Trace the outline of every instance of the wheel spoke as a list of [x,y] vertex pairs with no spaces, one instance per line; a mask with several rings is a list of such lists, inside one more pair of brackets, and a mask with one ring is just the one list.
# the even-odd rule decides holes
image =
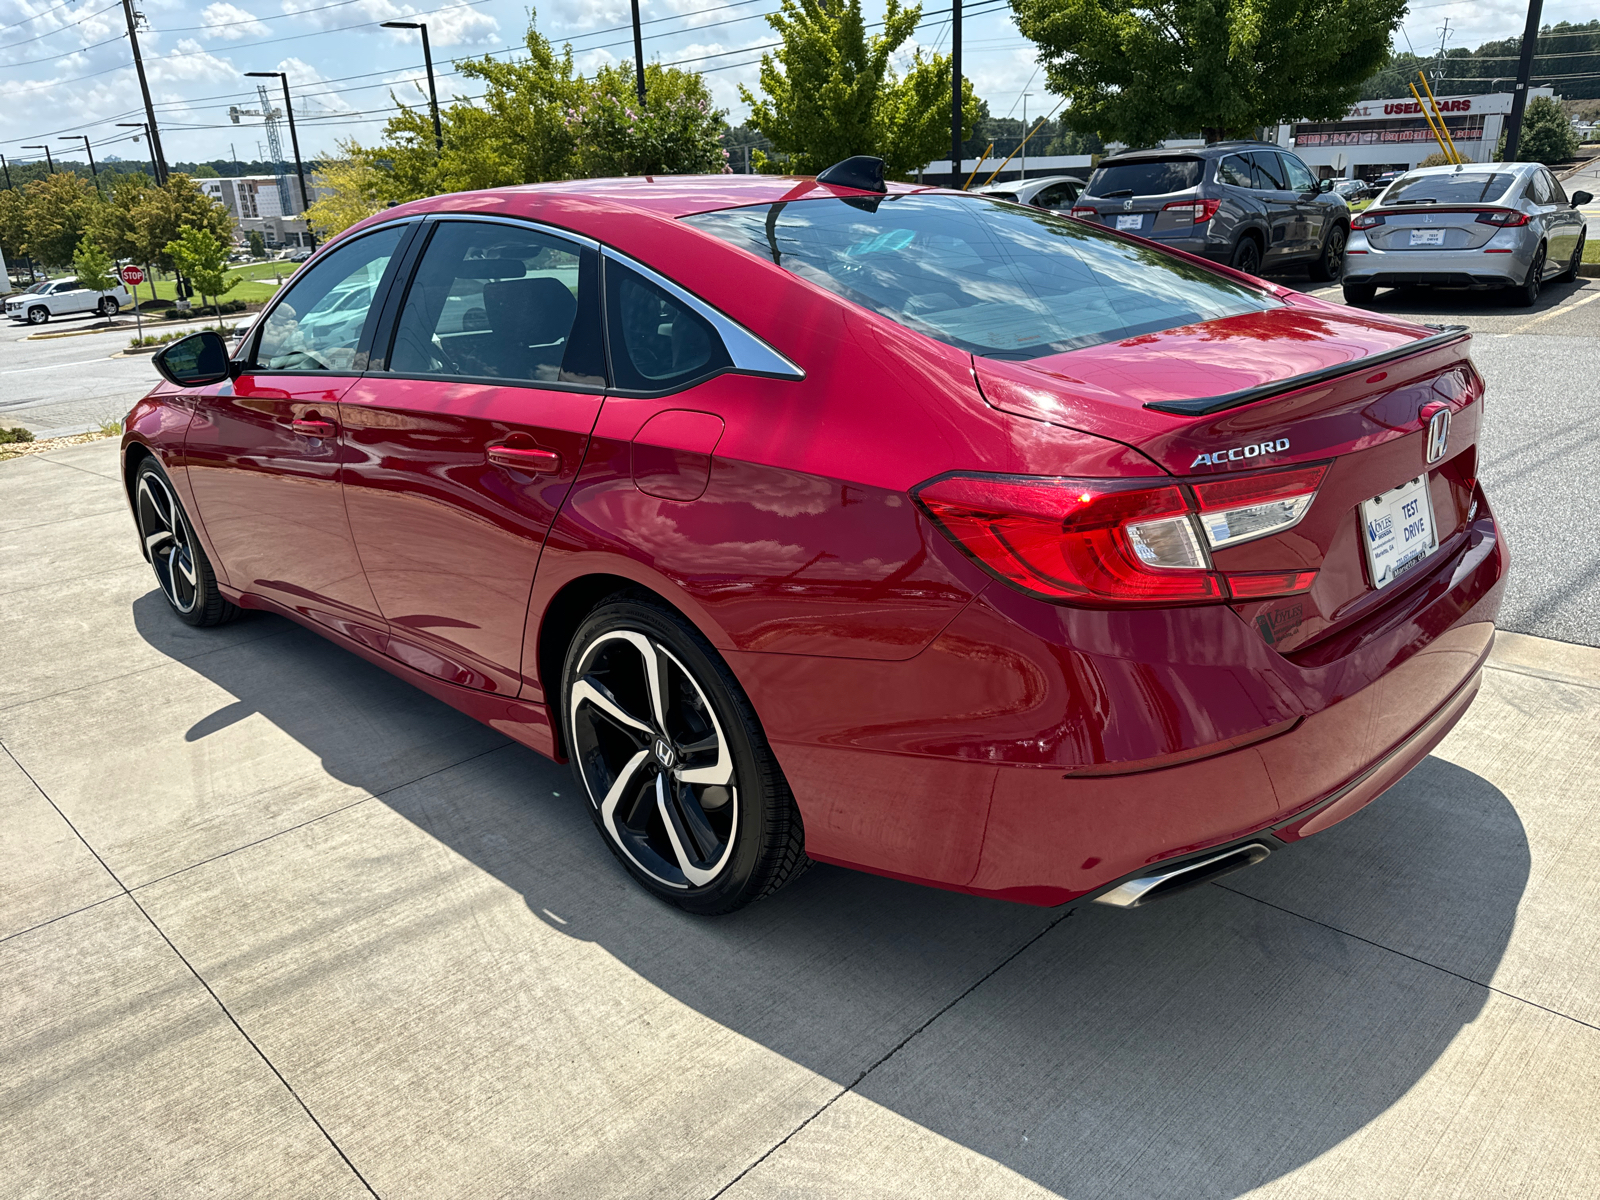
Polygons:
[[189,554],[183,549],[175,545],[170,556],[170,565],[175,566],[186,582],[193,588],[196,584],[196,575]]
[[598,681],[586,675],[573,685],[571,701],[574,710],[581,703],[589,703],[616,723],[628,730],[641,735],[648,739],[655,736],[656,730],[649,724],[627,713],[622,707]]
[[698,867],[690,857],[684,843],[692,840],[692,836],[681,824],[678,806],[669,799],[665,776],[658,775],[656,783],[657,806],[665,826],[668,839],[680,870],[691,885],[703,886],[715,877],[717,864],[710,871]]
[[628,760],[616,777],[600,805],[601,815],[607,826],[614,829],[615,810],[630,788],[637,785],[639,775],[650,755],[648,749],[638,751]]
[[172,538],[171,530],[161,529],[146,536],[144,540],[147,552],[153,553],[156,547],[164,541]]

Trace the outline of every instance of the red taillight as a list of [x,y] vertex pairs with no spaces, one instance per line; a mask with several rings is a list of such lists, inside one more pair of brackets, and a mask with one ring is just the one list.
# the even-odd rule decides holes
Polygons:
[[1383,215],[1366,212],[1353,215],[1350,222],[1352,230],[1363,230],[1375,227],[1386,223]]
[[1527,214],[1515,210],[1501,209],[1494,209],[1481,212],[1475,217],[1476,222],[1503,228],[1516,227],[1527,224],[1530,218]]
[[1317,570],[1258,573],[1234,573],[1227,576],[1228,585],[1235,600],[1243,601],[1294,594],[1308,590],[1316,580]]
[[1225,598],[1220,576],[1211,571],[1190,520],[1190,509],[1180,486],[1042,477],[956,474],[933,480],[913,490],[913,497],[943,533],[988,571],[1014,587],[1044,598],[1100,607],[1205,603]]
[[1195,224],[1209,222],[1215,215],[1220,205],[1220,199],[1210,199],[1192,201],[1174,202],[1164,205],[1163,210],[1191,214]]
[[1075,207],[1070,210],[1069,215],[1077,219],[1094,221],[1098,220],[1098,214],[1097,210],[1091,207]]
[[1200,508],[1200,522],[1212,549],[1219,549],[1285,531],[1299,522],[1308,510],[1327,468],[1325,463],[1197,482],[1194,489]]

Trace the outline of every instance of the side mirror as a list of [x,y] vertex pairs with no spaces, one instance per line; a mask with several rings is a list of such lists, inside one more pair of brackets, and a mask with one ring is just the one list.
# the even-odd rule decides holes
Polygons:
[[228,349],[221,336],[213,330],[205,330],[175,342],[157,352],[153,359],[154,365],[163,378],[180,387],[200,387],[220,382],[231,377]]
[[1579,191],[1572,194],[1571,199],[1571,207],[1576,208],[1592,203],[1594,198],[1592,194],[1586,191]]
[[1331,177],[1320,180],[1319,191],[1323,193],[1327,193],[1332,191],[1336,181]]

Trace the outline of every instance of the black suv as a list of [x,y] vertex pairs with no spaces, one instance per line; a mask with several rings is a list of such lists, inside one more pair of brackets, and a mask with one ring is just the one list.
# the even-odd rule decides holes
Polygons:
[[1309,264],[1313,279],[1336,280],[1342,272],[1350,221],[1348,203],[1332,190],[1333,180],[1319,181],[1295,154],[1267,143],[1235,141],[1182,150],[1150,150],[1125,153],[1101,160],[1070,214],[1224,263],[1251,274],[1297,263]]

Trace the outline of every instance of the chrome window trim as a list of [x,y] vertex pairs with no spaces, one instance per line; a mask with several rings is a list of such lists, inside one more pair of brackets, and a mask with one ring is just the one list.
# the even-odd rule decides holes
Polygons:
[[601,254],[638,273],[711,324],[720,336],[736,372],[793,380],[803,380],[806,376],[802,369],[767,343],[719,311],[672,281],[638,261],[607,246],[601,246]]
[[425,213],[422,218],[432,223],[459,221],[500,224],[526,229],[530,227],[554,237],[558,237],[594,251],[601,251],[601,244],[593,239],[557,226],[531,218],[508,217],[496,214],[485,214],[461,212]]

